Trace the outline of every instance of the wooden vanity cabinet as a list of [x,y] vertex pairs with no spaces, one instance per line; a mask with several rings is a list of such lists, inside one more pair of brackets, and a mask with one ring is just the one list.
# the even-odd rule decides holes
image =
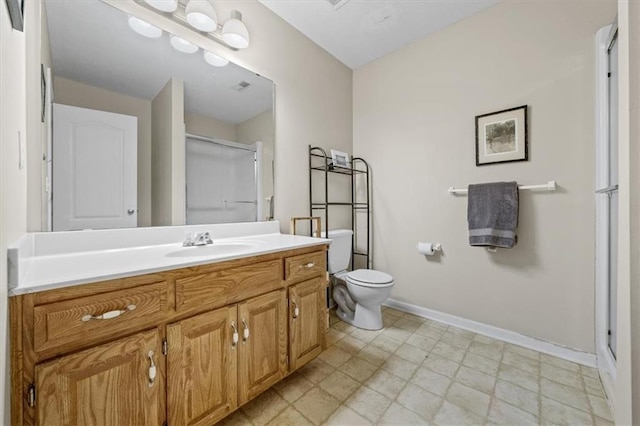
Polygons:
[[165,422],[165,397],[164,360],[162,354],[160,332],[156,329],[148,331],[36,365],[35,370],[35,383],[39,393],[36,408],[36,424],[41,425],[89,425],[93,424],[116,425],[128,424],[161,425]]
[[[210,425],[220,420],[318,355],[326,346],[326,245],[322,245],[99,283],[10,297],[11,340],[12,424],[66,425],[81,424]],[[114,309],[121,312],[113,317]]]

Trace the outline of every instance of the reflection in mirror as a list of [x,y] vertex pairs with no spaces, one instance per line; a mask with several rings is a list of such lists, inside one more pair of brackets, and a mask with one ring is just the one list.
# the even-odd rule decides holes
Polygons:
[[188,43],[98,0],[44,0],[45,14],[42,35],[43,90],[47,91],[45,113],[50,135],[46,175],[51,183],[43,198],[43,228],[54,231],[142,226],[253,221],[268,219],[272,210],[274,133],[273,114],[273,82]]

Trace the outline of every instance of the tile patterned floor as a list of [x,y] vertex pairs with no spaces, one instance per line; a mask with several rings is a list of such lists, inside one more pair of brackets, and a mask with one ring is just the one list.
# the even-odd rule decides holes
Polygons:
[[223,425],[368,425],[372,424],[421,425],[587,425],[612,425],[612,419],[596,370],[440,323],[400,312],[389,308],[383,308],[384,328],[379,331],[364,331],[338,320],[332,312],[328,349],[316,359],[224,420]]

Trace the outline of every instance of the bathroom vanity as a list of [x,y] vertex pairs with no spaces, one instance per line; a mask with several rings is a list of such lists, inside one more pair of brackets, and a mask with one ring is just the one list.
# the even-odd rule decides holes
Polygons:
[[[18,286],[13,288],[10,300],[11,341],[12,423],[49,425],[68,424],[139,424],[152,425],[213,424],[311,360],[325,348],[328,317],[325,300],[327,280],[326,259],[328,240],[277,234],[250,236],[254,248],[229,254],[223,246],[235,247],[245,240],[215,241],[212,246],[183,248],[178,244],[95,251],[96,255],[109,263],[109,257],[123,250],[130,259],[147,250],[166,253],[155,269],[143,274],[111,270],[111,276],[128,275],[106,280],[84,276],[79,284],[66,275],[64,282],[56,282],[55,272],[50,276],[55,288],[30,283],[37,277],[38,262],[57,258],[59,265],[79,259],[77,270],[82,271],[82,254],[67,253],[33,257]],[[187,250],[204,250],[195,257]],[[147,230],[128,230],[132,232],[154,232]],[[171,265],[161,264],[168,258]],[[105,233],[128,232],[114,230]]]

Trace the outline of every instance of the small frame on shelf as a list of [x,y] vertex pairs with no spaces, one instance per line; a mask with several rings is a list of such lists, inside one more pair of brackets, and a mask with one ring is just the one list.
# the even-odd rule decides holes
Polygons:
[[527,105],[481,115],[475,117],[476,137],[476,166],[507,162],[528,161]]
[[339,151],[331,149],[331,153],[333,165],[334,167],[345,168],[351,168],[350,159],[349,154]]

